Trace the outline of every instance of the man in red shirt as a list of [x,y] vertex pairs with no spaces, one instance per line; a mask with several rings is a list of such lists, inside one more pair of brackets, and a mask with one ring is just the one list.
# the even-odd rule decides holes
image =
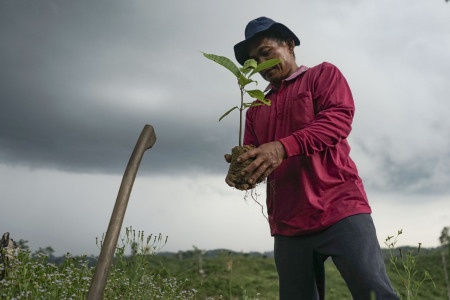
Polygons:
[[[238,160],[244,161],[250,158],[255,160],[243,171],[250,175],[247,188],[251,188],[267,178],[267,204],[270,228],[275,241],[275,260],[279,276],[280,299],[324,299],[325,289],[324,261],[330,256],[349,287],[354,299],[371,299],[371,294],[375,294],[377,299],[398,299],[386,273],[367,198],[355,165],[349,156],[350,148],[346,139],[350,132],[354,111],[354,104],[350,89],[344,77],[336,67],[327,62],[311,68],[296,65],[294,47],[301,43],[296,35],[284,25],[265,17],[260,17],[248,23],[245,32],[245,40],[234,46],[236,59],[242,64],[251,57],[259,63],[269,59],[278,58],[283,62],[261,72],[262,77],[270,83],[266,97],[271,100],[271,106],[254,106],[247,111],[244,144],[258,147],[240,156]],[[227,177],[228,185],[235,186]],[[225,155],[228,162],[231,156]]]

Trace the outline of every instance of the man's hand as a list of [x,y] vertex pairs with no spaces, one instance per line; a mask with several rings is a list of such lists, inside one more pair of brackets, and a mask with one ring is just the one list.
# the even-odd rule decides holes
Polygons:
[[285,157],[286,153],[284,147],[281,142],[277,141],[260,145],[259,147],[248,151],[240,156],[237,160],[240,161],[244,161],[250,158],[256,159],[247,167],[243,171],[244,175],[247,174],[251,174],[248,181],[249,185],[254,185],[263,181],[268,177],[270,173],[278,167],[282,162]]
[[[243,184],[240,190],[246,190],[254,188],[257,185],[255,184]],[[236,188],[236,187],[235,183],[230,180],[227,173],[226,179],[225,177],[225,182],[231,187]],[[231,163],[232,157],[230,154],[225,154],[224,157],[226,161],[226,162]]]

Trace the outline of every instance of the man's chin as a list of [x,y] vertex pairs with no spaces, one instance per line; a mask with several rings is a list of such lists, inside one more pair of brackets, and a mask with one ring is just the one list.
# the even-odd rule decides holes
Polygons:
[[277,82],[280,82],[281,81],[278,76],[271,76],[268,74],[264,77],[263,77],[265,80],[273,84]]

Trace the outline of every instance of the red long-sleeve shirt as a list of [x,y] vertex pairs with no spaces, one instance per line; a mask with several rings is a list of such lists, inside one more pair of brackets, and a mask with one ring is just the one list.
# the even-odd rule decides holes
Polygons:
[[278,234],[290,236],[300,235],[319,231],[346,217],[354,214],[371,212],[361,179],[358,175],[357,168],[349,156],[350,148],[346,139],[350,132],[354,109],[352,94],[344,77],[335,65],[323,63],[313,68],[301,67],[288,78],[283,81],[279,90],[272,86],[266,97],[272,101],[271,106],[258,106],[249,108],[246,117],[244,144],[258,146],[267,142],[280,141],[285,148],[287,157],[278,168],[269,175],[267,186],[267,204],[269,220],[272,235]]

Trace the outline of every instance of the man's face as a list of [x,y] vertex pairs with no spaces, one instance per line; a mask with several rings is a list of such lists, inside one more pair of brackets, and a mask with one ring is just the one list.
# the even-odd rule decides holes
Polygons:
[[266,37],[259,37],[249,43],[248,48],[249,57],[255,59],[259,64],[267,60],[277,58],[282,60],[282,62],[268,69],[263,70],[260,73],[263,78],[276,86],[280,85],[282,80],[287,78],[298,69],[293,54],[294,41],[287,41],[280,43],[278,40]]

